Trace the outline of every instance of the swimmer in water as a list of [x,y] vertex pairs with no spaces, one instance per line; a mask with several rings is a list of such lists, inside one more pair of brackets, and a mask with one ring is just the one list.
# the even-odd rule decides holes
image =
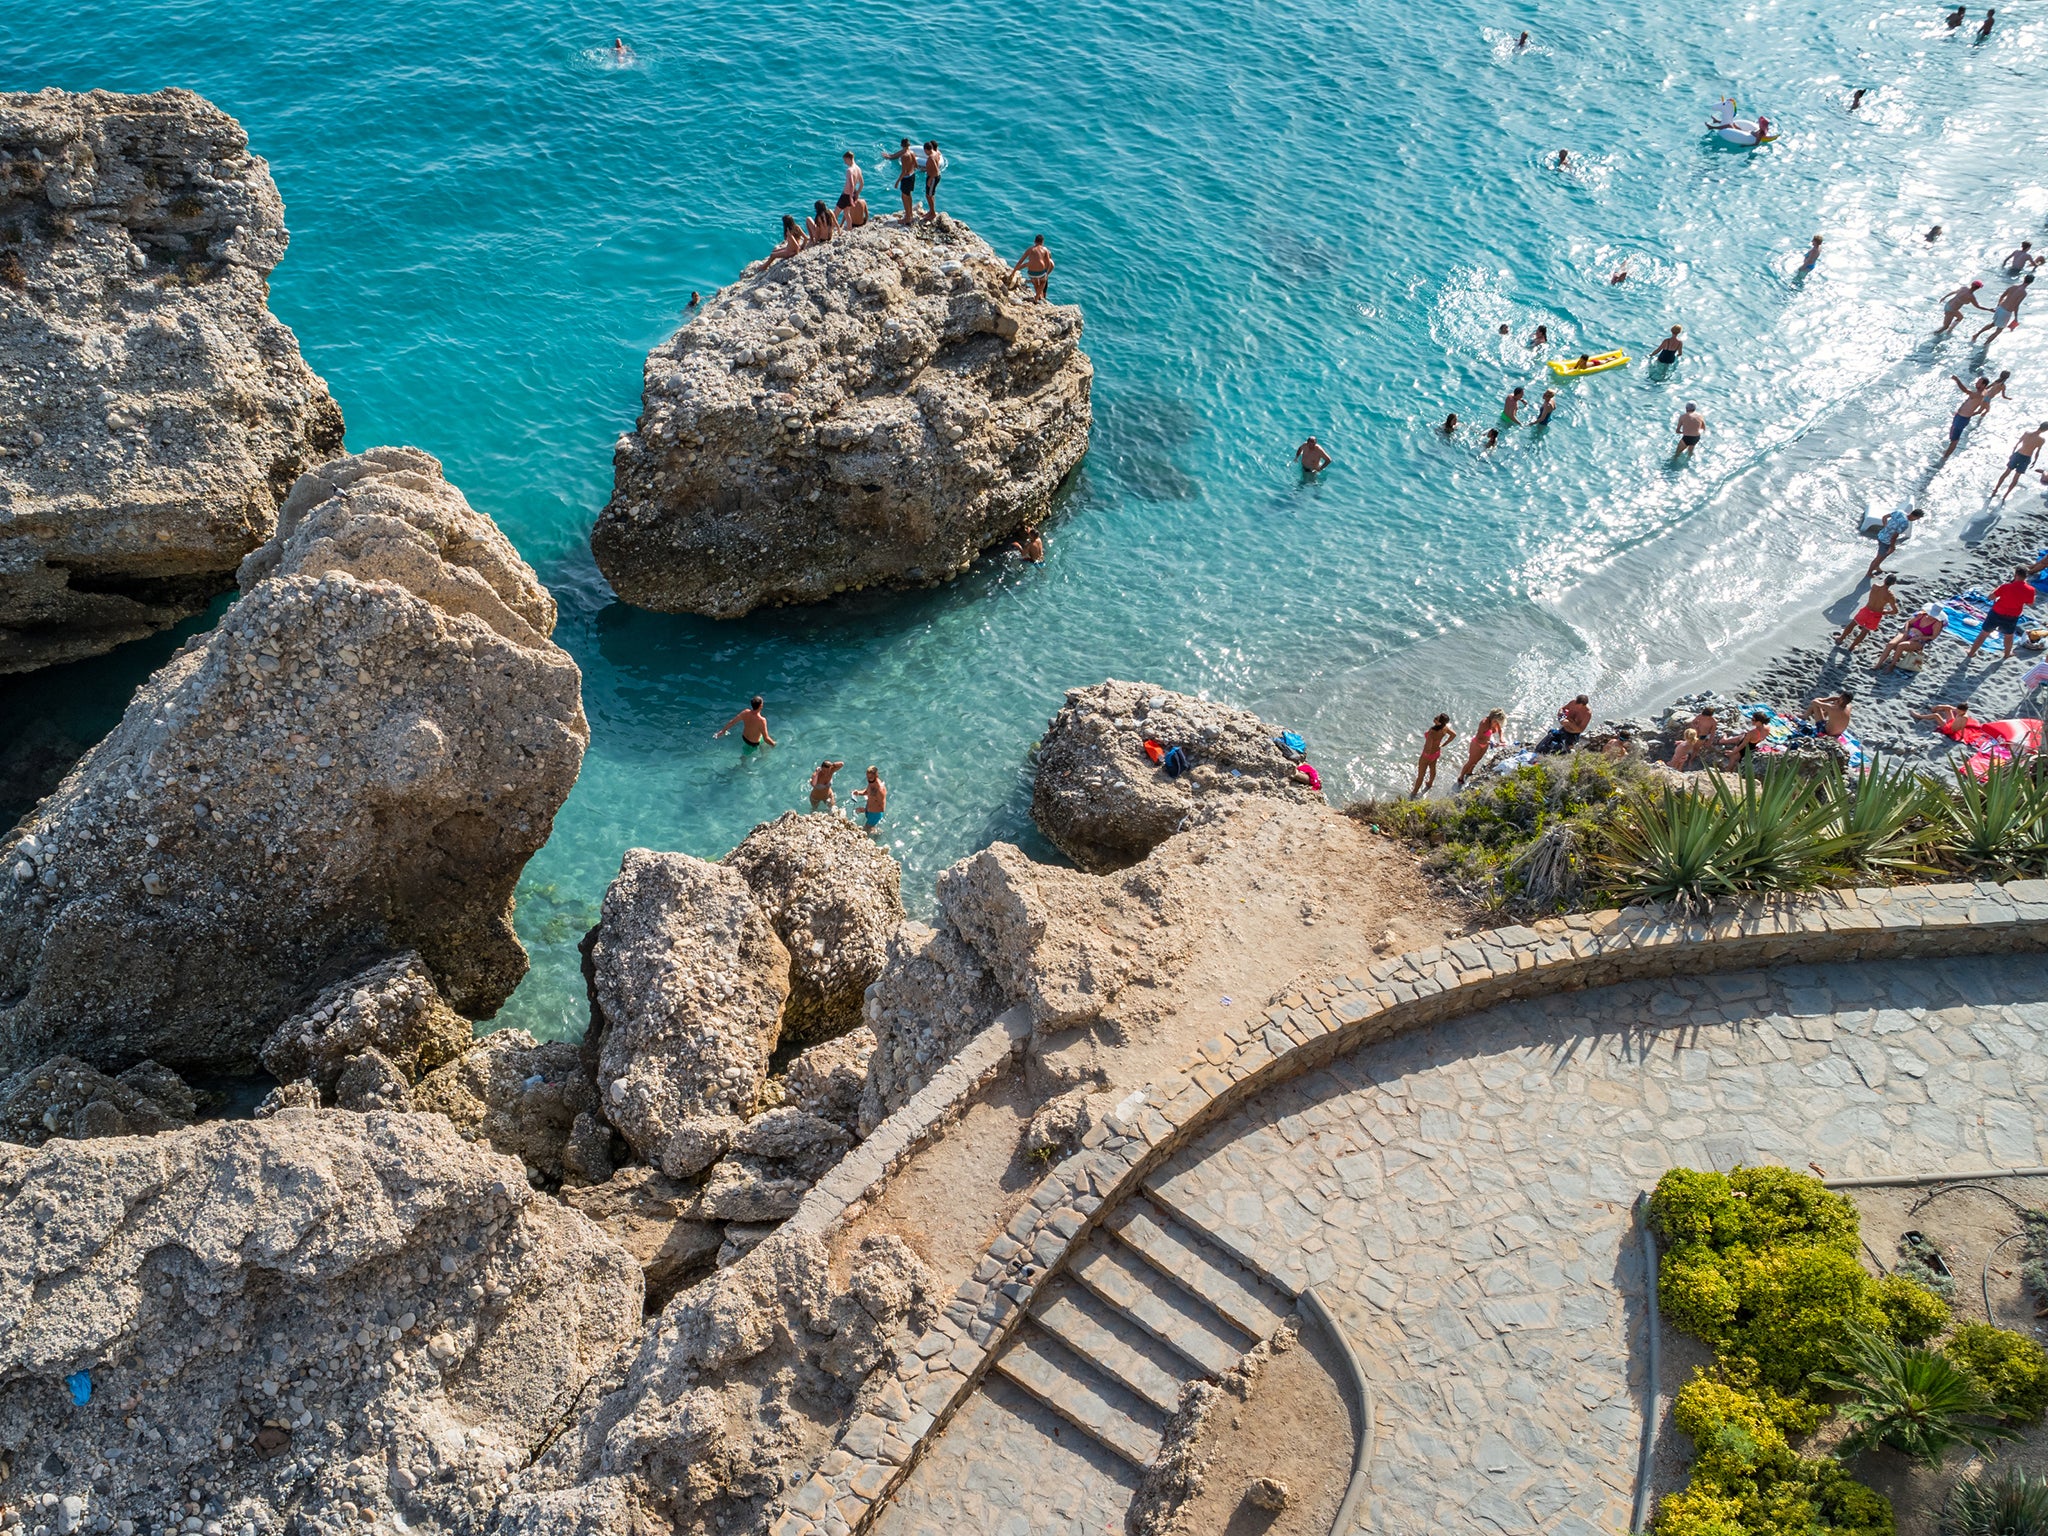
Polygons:
[[1677,418],[1676,427],[1679,442],[1673,457],[1692,455],[1706,428],[1706,420],[1695,402],[1688,402],[1685,411]]
[[1510,328],[1508,324],[1504,323],[1497,328],[1497,334],[1504,339],[1510,335]]
[[1039,531],[1035,526],[1027,525],[1023,529],[1019,540],[1013,542],[1009,547],[1019,552],[1023,559],[1029,563],[1036,564],[1044,563],[1044,543]]
[[1547,346],[1550,340],[1546,324],[1539,324],[1525,344],[1530,349]]
[[743,751],[756,749],[764,744],[771,747],[777,745],[769,730],[763,711],[764,699],[758,695],[752,697],[747,707],[738,713],[714,734],[714,739],[724,738],[736,724],[741,727]]
[[1988,38],[1993,29],[1996,14],[1995,9],[1987,10],[1985,18],[1978,31],[1977,36],[1980,40]]
[[1929,230],[1924,237],[1925,242],[1932,243],[1940,238],[1943,233],[1943,227],[1936,223]]
[[1539,427],[1548,426],[1556,407],[1556,390],[1546,390],[1542,397],[1538,414],[1533,425]]
[[864,826],[871,830],[879,825],[883,818],[886,807],[887,789],[875,766],[871,765],[866,770],[866,788],[853,791],[849,797],[862,805]]
[[698,292],[694,290],[690,292],[687,308],[693,308],[698,307],[701,301]]
[[1314,476],[1334,461],[1311,434],[1292,456],[1299,460],[1305,476]]
[[1822,251],[1823,237],[1817,234],[1812,237],[1811,243],[1797,270],[1802,275],[1812,272],[1815,268]]
[[1515,51],[1521,51],[1529,46],[1531,39],[1531,34],[1524,29],[1520,34],[1515,46]]
[[1566,168],[1569,163],[1569,149],[1559,149],[1555,163],[1557,168]]
[[1654,355],[1654,362],[1668,366],[1676,362],[1682,354],[1684,345],[1681,326],[1675,325],[1670,328],[1668,336],[1660,340]]
[[1486,434],[1482,447],[1482,452],[1490,452],[1499,444],[1499,429],[1489,428]]
[[1954,30],[1960,27],[1965,19],[1967,13],[1965,8],[1959,5],[1954,11],[1945,17],[1945,25],[1947,29]]
[[1519,424],[1519,411],[1525,400],[1525,390],[1523,386],[1517,385],[1506,398],[1502,410],[1503,419],[1512,424]]
[[1867,88],[1860,88],[1854,91],[1848,110],[1854,111],[1859,109],[1862,101],[1867,92]]
[[623,62],[630,57],[630,52],[621,38],[615,36],[612,52],[615,60]]
[[1460,422],[1456,413],[1448,413],[1439,430],[1447,436],[1454,435]]
[[1610,274],[1609,281],[1610,285],[1622,285],[1631,277],[1628,265],[1624,265]]
[[832,782],[834,773],[845,766],[844,760],[823,760],[813,774],[809,786],[810,807],[813,812],[823,809],[836,811],[836,798]]

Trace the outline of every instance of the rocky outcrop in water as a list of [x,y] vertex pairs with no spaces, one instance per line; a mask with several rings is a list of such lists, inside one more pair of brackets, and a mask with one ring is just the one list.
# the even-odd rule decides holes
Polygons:
[[242,566],[243,593],[214,630],[189,644],[139,691],[121,722],[0,847],[0,1070],[64,1052],[106,1068],[149,1056],[172,1065],[244,1066],[312,991],[397,952],[415,950],[438,991],[461,1014],[483,1018],[499,1007],[527,966],[509,919],[514,885],[574,781],[588,737],[575,663],[549,640],[555,605],[503,536],[415,449],[382,449],[331,463],[300,478],[280,513],[278,533]]
[[518,1470],[590,1391],[592,1378],[640,1329],[639,1266],[581,1215],[529,1190],[518,1163],[461,1140],[441,1117],[288,1110],[265,1120],[214,1124],[137,1139],[52,1142],[37,1152],[0,1146],[0,1417],[13,1465],[10,1499],[75,1509],[74,1528],[162,1531],[186,1525],[188,1494],[217,1529],[338,1533],[375,1521],[384,1529],[479,1531]]
[[625,602],[667,611],[734,617],[761,606],[819,601],[838,592],[878,584],[927,584],[958,575],[980,552],[1047,514],[1054,491],[1085,453],[1089,431],[1092,366],[1081,349],[1079,309],[1023,302],[1002,261],[972,232],[946,218],[912,229],[878,221],[775,265],[752,268],[648,357],[639,425],[615,449],[615,489],[591,539],[599,567]]
[[782,1011],[781,1040],[792,1044],[821,1040],[845,1033],[859,1025],[865,988],[880,974],[889,936],[904,919],[898,862],[872,838],[837,816],[791,812],[757,827],[723,862],[741,874],[790,955],[790,993]]
[[287,329],[267,311],[267,277],[287,248],[282,205],[268,169],[232,118],[183,89],[143,96],[52,91],[0,95],[0,672],[21,671],[101,652],[198,612],[231,583],[238,562],[272,533],[279,507],[301,471],[342,452],[342,416]]
[[[1279,745],[1280,730],[1243,710],[1138,683],[1111,681],[1071,692],[1049,725],[1038,750],[1031,813],[1035,822],[1055,846],[1086,869],[1104,870],[1136,863],[1174,833],[1197,807],[1234,795],[1274,796],[1301,801],[1321,801],[1321,795],[1297,769],[1300,757]],[[1181,747],[1190,771],[1171,777],[1144,749],[1148,738],[1164,748]]]

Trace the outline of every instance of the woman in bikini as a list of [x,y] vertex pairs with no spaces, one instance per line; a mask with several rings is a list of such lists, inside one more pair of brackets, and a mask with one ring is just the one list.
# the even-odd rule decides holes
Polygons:
[[820,200],[814,202],[814,216],[806,224],[806,235],[809,244],[813,246],[823,245],[831,240],[837,228],[836,215]]
[[1945,620],[1931,604],[1909,618],[1902,632],[1885,645],[1878,659],[1875,670],[1880,672],[1893,669],[1903,655],[1920,655],[1928,644],[1943,631]]
[[791,216],[784,214],[783,219],[784,240],[770,253],[766,264],[789,258],[804,249],[806,241],[803,230]]
[[1757,747],[1768,739],[1771,725],[1769,716],[1759,711],[1751,714],[1751,726],[1726,749],[1725,764],[1730,769],[1743,765]]
[[1669,764],[1673,771],[1683,772],[1705,761],[1706,749],[1702,744],[1699,731],[1688,726],[1683,738],[1675,747]]
[[1467,761],[1457,778],[1454,788],[1462,788],[1477,771],[1482,760],[1490,749],[1499,743],[1504,731],[1505,711],[1496,707],[1486,715],[1470,740]]
[[1434,787],[1439,757],[1444,745],[1457,734],[1450,726],[1448,714],[1439,714],[1431,727],[1425,732],[1423,747],[1418,763],[1414,784],[1410,792],[1412,798]]

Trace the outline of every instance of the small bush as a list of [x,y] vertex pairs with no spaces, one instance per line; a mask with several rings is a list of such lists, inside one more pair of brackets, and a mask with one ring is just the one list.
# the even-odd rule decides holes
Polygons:
[[1893,1273],[1931,1292],[1946,1302],[1953,1299],[1955,1284],[1953,1276],[1939,1273],[1917,1255],[1908,1253],[1894,1268]]
[[1967,1323],[1958,1328],[1943,1346],[1943,1352],[1975,1381],[2003,1417],[2013,1421],[2038,1422],[2048,1410],[2048,1351],[2028,1336],[1985,1323]]
[[1840,1369],[1813,1373],[1819,1383],[1853,1395],[1837,1412],[1854,1427],[1840,1448],[1845,1452],[1880,1447],[1901,1451],[1930,1467],[1938,1467],[1949,1450],[1961,1447],[1982,1453],[1997,1441],[2014,1437],[2018,1432],[2001,1423],[1989,1397],[1971,1374],[1939,1351],[1900,1347],[1873,1331],[1858,1328],[1839,1351]]
[[1895,1272],[1877,1280],[1874,1285],[1874,1300],[1885,1316],[1889,1335],[1902,1344],[1919,1345],[1941,1333],[1950,1323],[1950,1312],[1946,1301],[1930,1288],[1904,1273]]
[[1692,1439],[1701,1455],[1711,1454],[1710,1447],[1727,1442],[1731,1431],[1747,1440],[1751,1453],[1785,1445],[1784,1435],[1767,1402],[1700,1371],[1677,1393],[1673,1409],[1674,1423]]
[[1942,1536],[2048,1536],[2048,1479],[2031,1477],[2019,1469],[1986,1469],[1974,1477],[1964,1477],[1953,1487],[1942,1511],[1941,1526]]
[[1781,1242],[1808,1242],[1833,1246],[1853,1256],[1857,1252],[1861,1220],[1852,1202],[1827,1190],[1816,1177],[1773,1165],[1738,1168],[1728,1175],[1682,1168],[1670,1170],[1661,1178],[1652,1195],[1651,1218],[1668,1244],[1704,1243],[1721,1250],[1738,1245],[1754,1248]]
[[1759,1450],[1748,1460],[1717,1456],[1696,1461],[1689,1487],[1664,1499],[1651,1526],[1657,1536],[1895,1536],[1895,1523],[1888,1499],[1857,1482],[1833,1459],[1804,1459],[1782,1446]]

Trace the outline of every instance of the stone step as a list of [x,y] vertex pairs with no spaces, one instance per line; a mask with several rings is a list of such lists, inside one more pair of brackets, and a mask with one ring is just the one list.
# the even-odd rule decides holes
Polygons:
[[1069,1268],[1074,1277],[1094,1295],[1209,1375],[1230,1369],[1255,1342],[1198,1298],[1179,1288],[1130,1249],[1099,1232],[1091,1235]]
[[1270,1336],[1293,1312],[1292,1302],[1256,1274],[1169,1214],[1170,1209],[1141,1196],[1128,1201],[1111,1214],[1104,1224],[1115,1237],[1137,1251],[1148,1262],[1201,1299],[1236,1326],[1258,1339]]
[[1161,1439],[1160,1428],[1148,1421],[1150,1412],[1140,1400],[1098,1375],[1049,1336],[1027,1329],[1016,1336],[998,1360],[994,1369],[1105,1447],[1138,1469],[1147,1468],[1158,1452]]
[[1181,1388],[1188,1374],[1184,1361],[1137,1328],[1085,1288],[1060,1280],[1033,1313],[1033,1322],[1090,1364],[1169,1416],[1178,1409]]

